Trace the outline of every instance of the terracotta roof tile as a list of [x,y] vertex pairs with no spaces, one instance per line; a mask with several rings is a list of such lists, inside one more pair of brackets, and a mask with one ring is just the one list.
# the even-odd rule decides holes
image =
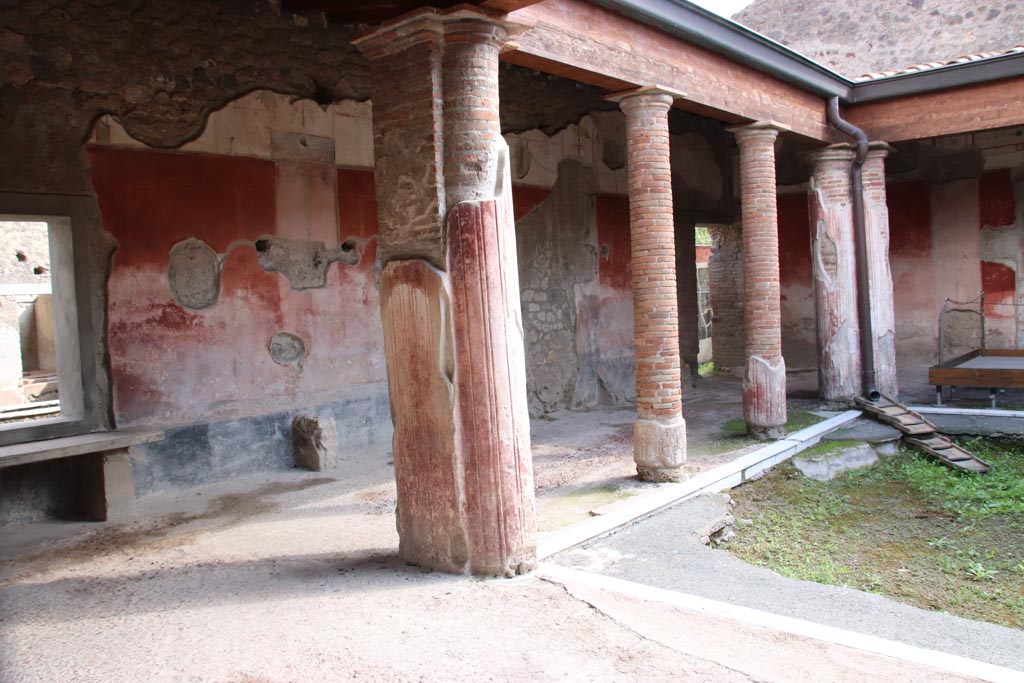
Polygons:
[[937,69],[954,65],[974,62],[1017,53],[1024,53],[1024,45],[1018,45],[1005,50],[981,52],[960,56],[950,60],[930,62],[913,65],[897,70],[889,70],[871,73],[853,78],[853,82],[863,82]]

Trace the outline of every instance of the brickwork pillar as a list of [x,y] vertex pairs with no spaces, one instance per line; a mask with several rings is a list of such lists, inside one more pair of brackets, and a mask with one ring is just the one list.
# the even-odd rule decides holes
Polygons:
[[393,448],[398,493],[397,520],[402,558],[412,564],[448,572],[509,576],[531,569],[535,559],[536,529],[517,262],[507,149],[500,133],[498,102],[498,54],[507,34],[508,25],[463,7],[447,11],[426,9],[388,23],[357,43],[372,67],[376,182],[380,223],[381,305],[392,417],[395,428]]
[[863,167],[864,198],[871,308],[874,339],[874,355],[877,387],[880,392],[891,397],[898,397],[898,384],[895,351],[895,324],[893,283],[889,259],[889,219],[886,201],[885,170],[884,161],[891,148],[885,142],[874,142],[870,144],[867,160]]
[[861,391],[861,374],[856,265],[855,234],[853,220],[850,169],[856,152],[847,144],[839,144],[815,151],[810,156],[812,171],[808,198],[812,233],[812,264],[816,302],[818,343],[819,395],[823,400],[840,403],[850,403]]
[[713,360],[716,371],[745,367],[746,361],[744,336],[742,231],[740,225],[723,225],[708,226],[712,244],[709,266],[709,285],[711,292],[711,304],[713,312]]
[[749,435],[756,438],[774,439],[784,437],[784,426],[787,420],[785,363],[782,356],[777,201],[774,144],[780,130],[772,124],[757,123],[732,129],[739,145],[743,244],[744,298],[744,324],[747,358],[743,386],[743,409]]
[[672,193],[669,142],[668,113],[676,94],[656,87],[648,87],[611,96],[619,103],[627,118],[627,165],[629,188],[637,400],[637,417],[634,427],[634,457],[640,479],[647,481],[677,480],[686,455],[686,436],[682,410]]

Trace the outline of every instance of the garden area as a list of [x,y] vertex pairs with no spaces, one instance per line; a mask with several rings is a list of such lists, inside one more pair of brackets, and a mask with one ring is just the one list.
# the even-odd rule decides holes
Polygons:
[[[846,472],[824,483],[807,478],[789,463],[776,467],[763,478],[733,490],[736,536],[723,546],[745,561],[772,569],[785,576],[870,591],[919,607],[1016,628],[1024,628],[1024,441],[973,439],[961,444],[994,466],[986,476],[953,472],[906,446],[868,468]],[[841,442],[820,448],[841,448]]]

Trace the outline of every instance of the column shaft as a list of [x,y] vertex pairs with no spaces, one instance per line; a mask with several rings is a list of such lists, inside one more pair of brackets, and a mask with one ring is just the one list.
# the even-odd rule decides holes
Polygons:
[[855,233],[853,223],[850,170],[855,153],[848,144],[830,146],[811,155],[812,171],[809,199],[812,236],[812,261],[817,315],[819,394],[823,400],[849,404],[861,391],[860,339],[857,300]]
[[781,351],[781,321],[777,211],[774,145],[779,129],[763,124],[754,124],[734,130],[740,151],[740,161],[744,283],[744,321],[747,361],[744,379],[743,409],[749,435],[757,438],[782,438],[786,421],[785,366]]
[[627,154],[629,185],[637,402],[637,418],[634,428],[634,456],[639,477],[644,480],[661,481],[677,479],[685,459],[686,443],[682,410],[671,173],[669,148],[668,111],[673,101],[673,94],[654,88],[644,88],[617,96],[627,119]]
[[498,53],[507,31],[502,23],[466,9],[448,11],[426,10],[385,25],[358,43],[372,66],[376,177],[380,222],[381,304],[392,414],[395,430],[393,447],[398,493],[397,519],[401,555],[407,562],[432,569],[490,575],[513,575],[529,569],[535,561],[536,529],[517,262],[506,147],[500,133],[498,114]]
[[895,353],[895,323],[893,283],[889,259],[889,221],[886,197],[884,160],[890,149],[886,142],[871,143],[863,171],[864,196],[872,324],[874,339],[874,356],[877,388],[883,394],[892,397],[898,397],[898,384]]

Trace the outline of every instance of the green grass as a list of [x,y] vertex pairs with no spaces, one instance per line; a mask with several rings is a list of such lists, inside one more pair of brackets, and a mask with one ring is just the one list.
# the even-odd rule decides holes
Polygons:
[[698,375],[702,377],[708,377],[713,376],[715,371],[713,362],[709,362],[698,365]]
[[[785,425],[785,430],[787,434],[795,432],[825,420],[825,418],[813,414],[808,411],[798,410],[789,410],[787,414],[788,419]],[[746,421],[742,418],[734,418],[724,423],[722,429],[724,436],[729,436],[733,437],[746,435],[747,430]]]
[[904,459],[896,465],[898,474],[921,495],[944,510],[968,518],[973,518],[997,514],[1024,514],[1024,447],[1020,444],[1000,445],[996,442],[978,438],[962,443],[964,447],[993,466],[993,470],[988,474],[979,476],[961,473],[939,466],[923,457]]
[[864,442],[849,440],[840,440],[830,441],[822,440],[816,445],[801,452],[799,457],[806,458],[812,458],[816,456],[823,455],[862,444]]
[[771,568],[786,576],[875,592],[918,606],[1019,628],[1024,627],[1024,444],[977,439],[963,444],[994,466],[988,476],[956,473],[907,448],[869,468],[848,472],[827,483],[807,479],[790,465],[779,466],[762,479],[734,490],[737,536],[727,547],[745,561]]

